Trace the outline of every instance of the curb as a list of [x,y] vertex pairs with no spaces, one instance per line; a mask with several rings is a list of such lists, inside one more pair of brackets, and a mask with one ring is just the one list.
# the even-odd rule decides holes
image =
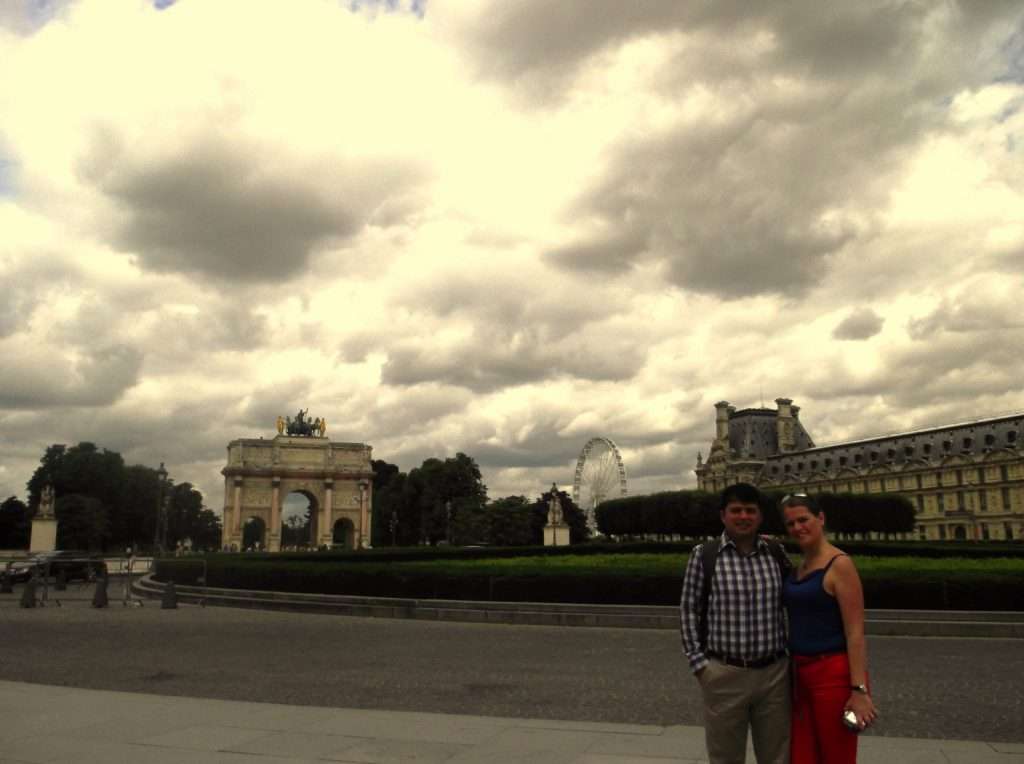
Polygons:
[[[469,601],[312,594],[175,585],[179,602],[202,605],[295,612],[306,612],[365,617],[394,618],[481,623],[577,627],[679,629],[678,607],[655,606]],[[1024,639],[1024,612],[960,611],[867,610],[865,629],[868,635],[997,638]],[[132,583],[133,594],[151,599],[161,599],[165,586],[147,575]]]

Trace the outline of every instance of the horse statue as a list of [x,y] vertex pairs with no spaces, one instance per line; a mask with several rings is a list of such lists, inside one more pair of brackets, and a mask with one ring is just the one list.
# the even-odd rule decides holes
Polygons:
[[287,417],[285,423],[286,433],[291,436],[300,436],[311,437],[323,431],[323,426],[320,419],[312,420],[308,417],[308,409],[300,409],[295,418]]

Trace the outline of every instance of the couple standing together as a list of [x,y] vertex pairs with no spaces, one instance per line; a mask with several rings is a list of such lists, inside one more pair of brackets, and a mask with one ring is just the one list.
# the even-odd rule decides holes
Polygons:
[[[724,529],[721,537],[694,548],[685,572],[681,602],[682,645],[703,694],[706,742],[710,764],[742,764],[745,759],[747,732],[749,727],[758,764],[851,764],[856,761],[857,733],[872,723],[877,716],[868,685],[862,586],[853,561],[828,541],[824,531],[825,518],[811,497],[800,494],[785,497],[780,504],[785,526],[804,556],[794,571],[781,546],[758,535],[762,519],[760,492],[753,485],[738,483],[723,490],[719,506]],[[852,710],[854,730],[843,722]]]

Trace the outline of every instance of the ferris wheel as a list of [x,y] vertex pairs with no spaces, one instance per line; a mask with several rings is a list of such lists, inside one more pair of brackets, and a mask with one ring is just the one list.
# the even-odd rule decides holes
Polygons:
[[597,534],[596,508],[601,502],[614,497],[627,495],[626,473],[618,448],[611,439],[603,437],[594,437],[585,444],[577,462],[573,486],[573,502],[584,510],[588,526],[592,534]]

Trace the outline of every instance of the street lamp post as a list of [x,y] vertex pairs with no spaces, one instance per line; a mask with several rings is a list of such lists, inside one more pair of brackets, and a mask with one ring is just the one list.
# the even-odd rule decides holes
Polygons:
[[154,554],[158,549],[162,553],[165,540],[165,535],[166,530],[164,525],[166,514],[166,507],[164,501],[164,486],[168,474],[162,461],[157,471],[158,483],[158,493],[154,532]]

